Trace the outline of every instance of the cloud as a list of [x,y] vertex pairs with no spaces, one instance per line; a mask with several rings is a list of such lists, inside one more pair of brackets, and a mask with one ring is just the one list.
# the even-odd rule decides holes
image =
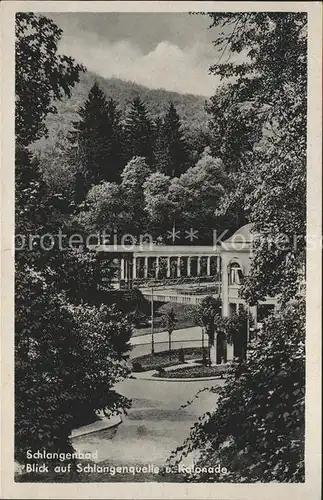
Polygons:
[[208,74],[208,69],[212,61],[208,56],[203,43],[195,42],[189,47],[182,48],[166,40],[159,42],[153,49],[146,53],[137,45],[133,44],[128,40],[121,40],[113,43],[93,33],[87,33],[84,37],[63,36],[60,46],[60,51],[73,57],[84,64],[88,69],[106,78],[115,77],[136,82],[151,88],[163,88],[167,90],[185,93],[192,93],[207,96],[212,95],[219,84],[219,79]]

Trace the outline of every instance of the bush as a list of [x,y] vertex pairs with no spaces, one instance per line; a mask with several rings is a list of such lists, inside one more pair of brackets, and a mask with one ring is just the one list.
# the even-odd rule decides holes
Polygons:
[[24,463],[27,449],[34,451],[44,448],[52,452],[73,451],[68,437],[72,429],[84,423],[95,419],[95,411],[102,410],[116,411],[128,407],[130,402],[113,390],[114,384],[128,375],[123,358],[128,339],[131,334],[131,327],[124,316],[111,308],[98,309],[89,305],[76,306],[66,301],[66,297],[47,282],[42,273],[27,265],[16,264],[15,284],[16,288],[15,343],[15,457],[18,462]]
[[162,367],[158,367],[157,370],[157,376],[161,377],[165,375],[166,374],[166,370],[161,366]]
[[132,368],[133,372],[138,372],[136,373],[140,372],[144,371],[144,370],[141,363],[139,362],[134,361],[133,363],[132,361]]
[[224,365],[220,365],[212,366],[211,367],[199,365],[200,366],[190,366],[180,367],[176,369],[165,372],[161,374],[158,371],[153,377],[165,377],[171,379],[178,378],[182,379],[187,378],[197,378],[218,377],[223,379],[225,374],[229,371],[229,367]]
[[182,363],[186,362],[185,361],[185,356],[184,351],[181,347],[178,354],[179,361]]
[[[153,354],[151,353],[137,357],[133,359],[132,364],[136,363],[140,363],[143,371],[148,371],[156,369],[160,366],[165,367],[173,366],[179,364],[179,349],[175,349],[171,351],[164,351],[158,352]],[[184,355],[186,360],[194,360],[202,356],[202,352],[201,347],[192,347],[188,348],[182,348]]]
[[189,453],[196,450],[199,454],[199,460],[196,465],[207,464],[211,466],[221,463],[221,467],[226,467],[228,474],[203,474],[188,479],[204,482],[287,482],[304,482],[304,419],[305,397],[305,301],[299,299],[265,320],[263,330],[253,345],[246,360],[240,359],[230,370],[223,389],[212,388],[211,392],[220,393],[216,408],[198,421],[192,429],[188,440],[170,456],[171,464],[178,463]]
[[209,362],[207,354],[205,350],[206,349],[203,349],[202,358],[202,362],[203,366],[207,366]]

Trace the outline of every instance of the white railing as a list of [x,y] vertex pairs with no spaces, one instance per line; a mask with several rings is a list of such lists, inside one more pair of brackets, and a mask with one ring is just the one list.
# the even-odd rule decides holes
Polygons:
[[[158,292],[159,294],[153,293],[154,300],[162,302],[169,302],[185,304],[198,304],[206,295],[184,295],[164,293]],[[147,298],[151,299],[152,294],[151,290],[147,289],[148,290],[141,290],[143,295]]]

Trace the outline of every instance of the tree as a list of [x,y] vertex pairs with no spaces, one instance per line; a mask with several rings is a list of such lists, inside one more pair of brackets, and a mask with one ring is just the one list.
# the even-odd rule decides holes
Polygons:
[[75,219],[80,228],[85,231],[106,231],[108,236],[119,233],[129,234],[135,239],[146,230],[147,222],[147,212],[145,211],[144,188],[145,183],[151,173],[151,171],[142,157],[136,157],[128,162],[121,174],[122,183],[120,184],[105,182],[91,187],[86,197],[85,202]]
[[169,189],[171,182],[170,177],[160,172],[155,172],[150,175],[143,184],[145,211],[147,212],[149,219],[149,231],[157,237],[165,233],[172,225],[172,219],[173,207],[169,199]]
[[222,144],[223,158],[236,168],[248,152],[253,152],[254,145],[260,141],[264,131],[263,126],[269,124],[276,113],[280,113],[276,98],[282,101],[287,98],[287,107],[291,103],[289,96],[291,87],[298,86],[304,98],[306,79],[306,13],[259,12],[258,13],[209,13],[212,20],[211,27],[220,31],[214,43],[221,55],[214,65],[210,68],[211,73],[217,75],[225,82],[211,100],[209,110],[214,128],[214,140],[217,135]]
[[143,295],[139,288],[134,287],[134,288],[122,291],[118,291],[118,294],[116,302],[118,308],[126,313],[135,326],[135,327],[139,327],[144,321],[145,325],[147,323],[147,319],[150,313],[150,304],[148,300]]
[[61,195],[62,197],[70,199],[74,198],[78,201],[75,191],[76,190],[75,186],[78,174],[77,164],[74,158],[74,154],[69,141],[65,133],[60,129],[53,140],[47,140],[44,147],[38,149],[34,154],[34,158],[38,162],[41,173],[49,192]]
[[80,117],[79,121],[73,122],[74,128],[70,135],[70,139],[77,151],[78,161],[84,173],[86,182],[89,186],[103,181],[118,182],[120,179],[120,175],[123,162],[122,149],[122,140],[121,113],[117,108],[117,103],[111,99],[108,102],[105,95],[96,82],[95,82],[89,92],[88,97],[83,106],[79,108],[78,113]]
[[110,139],[109,137],[110,148],[108,160],[108,165],[113,165],[114,170],[110,169],[106,178],[106,180],[113,182],[120,182],[121,172],[125,164],[125,153],[123,144],[124,140],[122,124],[122,111],[118,107],[118,103],[109,97],[107,107],[107,116],[108,128],[110,132]]
[[[248,13],[210,14],[213,27],[224,30],[218,37],[215,44],[223,54],[218,62],[211,67],[211,72],[221,77],[225,82],[211,100],[210,110],[215,133],[222,145],[222,156],[227,168],[232,167],[237,173],[231,177],[234,187],[221,209],[232,211],[232,207],[249,218],[260,238],[254,238],[252,270],[244,285],[245,296],[251,304],[267,295],[280,295],[282,300],[287,300],[295,294],[299,285],[299,274],[305,262],[306,206],[306,107],[307,75],[306,38],[307,22],[306,13]],[[289,241],[282,245],[282,238]],[[229,57],[223,57],[225,51]]]
[[175,215],[177,226],[183,225],[189,228],[192,227],[198,230],[200,238],[211,240],[214,228],[220,229],[223,225],[223,220],[217,215],[217,207],[220,207],[221,201],[229,185],[228,177],[224,170],[222,161],[217,158],[213,158],[207,149],[195,166],[190,168],[178,178],[173,179],[169,189],[169,200],[176,208]]
[[125,399],[114,392],[113,387],[116,382],[127,375],[127,369],[122,359],[125,352],[128,348],[128,341],[131,334],[131,328],[125,317],[116,311],[105,308],[99,309],[85,305],[75,306],[71,304],[42,276],[41,272],[27,265],[23,266],[19,265],[16,270],[16,303],[20,306],[16,309],[15,326],[15,430],[16,460],[26,463],[26,450],[36,451],[46,447],[46,451],[65,452],[73,451],[69,439],[70,432],[74,428],[87,423],[89,419],[94,419],[97,410],[119,411],[130,403]]
[[[221,122],[221,113],[214,113],[213,119],[229,134],[223,134],[228,152],[244,174],[253,171],[252,183],[246,185],[248,193],[239,192],[246,200],[240,200],[240,206],[245,208],[254,227],[255,236],[250,273],[243,283],[242,292],[247,301],[254,304],[267,295],[278,295],[280,308],[266,320],[260,338],[254,340],[247,359],[234,365],[223,389],[212,391],[221,393],[217,407],[198,422],[175,460],[179,460],[190,451],[197,451],[199,455],[197,462],[200,466],[221,463],[228,473],[217,475],[193,474],[192,481],[251,482],[304,482],[304,474],[305,300],[297,294],[302,267],[305,263],[305,248],[301,238],[305,235],[306,124],[306,13],[267,13],[211,13],[212,25],[218,29],[218,37],[215,44],[221,51],[220,59],[210,70],[227,80],[212,101],[228,116],[233,109],[241,110],[227,122]],[[300,245],[282,248],[274,239],[293,235],[301,236]],[[235,120],[245,122],[236,126],[246,128],[240,144],[234,143]],[[223,57],[226,51],[239,56],[233,61]]]
[[244,282],[242,292],[247,300],[253,304],[267,296],[278,296],[281,302],[286,303],[298,293],[301,281],[305,279],[306,249],[306,136],[292,133],[292,129],[295,125],[295,121],[291,118],[290,124],[281,131],[281,137],[273,140],[273,150],[269,147],[263,152],[262,159],[261,179],[258,186],[249,197],[251,207],[249,219],[253,224],[253,230],[255,234],[253,244],[253,257],[250,274]]
[[158,128],[158,132],[155,149],[155,163],[157,170],[172,178],[181,175],[187,168],[189,164],[189,160],[187,147],[183,133],[180,118],[173,103],[171,101],[161,124]]
[[162,318],[162,326],[167,330],[169,337],[169,351],[171,351],[171,335],[175,327],[177,321],[175,312],[173,308],[169,309],[171,310],[166,311]]
[[205,331],[208,336],[209,340],[209,364],[216,363],[217,359],[215,345],[215,328],[216,322],[220,317],[222,304],[221,300],[210,295],[203,298],[201,302],[197,306],[194,314],[196,321]]
[[250,337],[250,332],[254,325],[254,322],[251,314],[247,312],[247,308],[239,306],[238,312],[233,314],[229,319],[227,324],[228,338],[233,344],[233,354],[234,358],[238,358],[245,359],[247,354],[248,344],[248,333]]
[[139,96],[134,98],[124,124],[124,132],[126,155],[127,161],[134,157],[143,157],[149,166],[152,166],[153,158],[153,139],[154,135],[152,122],[148,115],[148,113],[144,103]]
[[36,15],[31,12],[18,12],[16,16],[15,28],[16,32],[15,53],[15,90],[16,94],[15,113],[15,124],[16,142],[22,145],[27,146],[47,132],[45,120],[48,113],[56,113],[55,100],[60,100],[65,95],[70,96],[74,84],[79,81],[79,73],[84,69],[70,57],[58,54],[57,47],[63,31],[57,27],[52,20],[40,15]]
[[195,424],[188,439],[170,458],[171,464],[180,462],[183,457],[195,449],[196,467],[213,467],[219,464],[227,469],[227,473],[214,474],[210,473],[193,474],[188,480],[195,482],[230,482],[235,483],[304,482],[304,441],[305,363],[304,359],[305,339],[305,300],[297,300],[277,315],[273,315],[264,322],[264,329],[259,339],[255,340],[247,360],[236,363],[227,378],[223,388],[213,388],[214,392],[219,393],[219,399],[215,411],[207,414]]
[[134,157],[128,162],[123,171],[121,176],[122,178],[121,186],[123,198],[125,201],[127,207],[127,211],[130,217],[131,225],[129,228],[129,232],[134,236],[138,236],[147,224],[147,215],[144,209],[144,186],[145,182],[151,173],[151,171],[144,157]]
[[[200,158],[206,148],[210,148],[211,153],[212,133],[210,128],[207,123],[200,123],[194,127],[188,126],[183,126],[183,133],[189,154],[191,163],[195,165]],[[218,154],[214,154],[215,158]]]
[[[68,226],[65,200],[50,191],[44,181],[38,161],[32,157],[27,147],[45,131],[45,117],[56,109],[50,103],[51,98],[60,99],[78,79],[79,66],[75,66],[72,59],[57,55],[57,44],[61,32],[49,19],[29,14],[17,14],[17,103],[16,128],[17,132],[16,153],[16,229],[22,236],[37,235],[28,246],[16,251],[15,297],[15,456],[18,461],[26,462],[26,449],[69,452],[73,451],[69,439],[71,430],[82,423],[80,417],[86,414],[86,419],[94,418],[98,410],[118,412],[127,407],[129,402],[114,392],[113,385],[128,374],[124,359],[128,350],[131,325],[126,315],[113,308],[97,308],[96,296],[92,301],[100,270],[96,256],[87,251],[68,249],[62,252],[55,238],[60,230]],[[48,250],[43,249],[42,239],[47,234],[47,238],[54,238],[54,247]]]
[[76,217],[77,224],[87,232],[101,232],[106,231],[107,235],[111,235],[115,231],[123,231],[131,221],[130,216],[127,212],[127,208],[123,196],[121,186],[115,183],[106,182],[92,186],[88,192],[82,209]]

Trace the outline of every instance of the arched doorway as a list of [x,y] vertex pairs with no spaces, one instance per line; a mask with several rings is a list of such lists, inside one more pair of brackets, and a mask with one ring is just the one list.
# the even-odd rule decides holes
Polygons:
[[229,264],[228,272],[229,274],[229,285],[232,286],[237,286],[241,285],[243,278],[243,271],[241,266],[239,262],[238,261],[234,261]]

